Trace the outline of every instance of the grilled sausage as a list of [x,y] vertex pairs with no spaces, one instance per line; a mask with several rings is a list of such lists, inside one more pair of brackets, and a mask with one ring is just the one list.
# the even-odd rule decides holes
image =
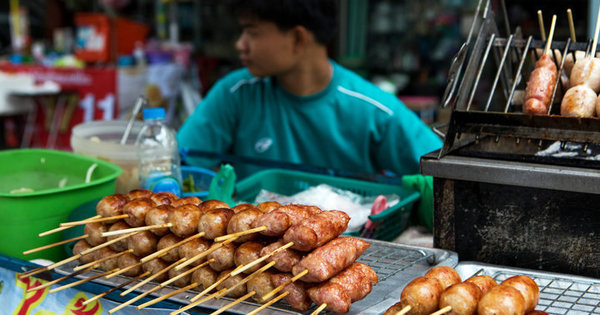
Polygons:
[[259,203],[256,207],[262,212],[265,213],[270,212],[282,206],[279,202],[273,201],[268,201],[266,202]]
[[525,312],[533,311],[537,305],[539,298],[539,288],[536,282],[532,279],[524,275],[517,275],[506,279],[500,284],[513,287],[519,291],[522,295],[524,299],[525,303]]
[[483,295],[478,304],[478,315],[499,314],[525,314],[525,301],[521,293],[516,289],[508,285],[499,285],[490,289],[487,293]]
[[[99,264],[98,269],[106,271],[112,270],[118,267],[118,257],[114,257],[103,261]],[[114,251],[107,247],[104,247],[94,251],[94,260],[99,260],[115,254],[117,254],[118,253]]]
[[250,209],[257,209],[254,205],[247,203],[241,203],[231,208],[234,212],[236,214],[243,211]]
[[482,295],[486,293],[493,287],[499,284],[491,277],[487,275],[477,275],[479,276],[474,276],[464,281],[466,282],[470,282],[478,286],[481,291]]
[[[309,309],[313,302],[310,299],[306,290],[308,285],[302,281],[296,281],[290,283],[283,288],[282,292],[290,292],[284,299],[295,309],[301,311],[305,311]],[[277,287],[289,281],[293,276],[288,273],[279,274],[274,272],[271,276],[272,284]]]
[[[210,248],[211,242],[200,238],[198,238],[181,245],[178,248],[178,254],[180,258],[185,258],[190,259],[205,251]],[[206,257],[193,261],[192,265],[196,266],[200,264],[206,260]]]
[[293,267],[293,274],[296,275],[308,269],[308,273],[301,279],[306,282],[323,282],[341,271],[353,263],[370,245],[369,243],[360,239],[351,237],[340,237],[331,241],[316,249],[305,257]]
[[389,307],[383,315],[395,315],[397,314],[403,309],[402,302],[398,302],[393,305]]
[[442,286],[438,280],[434,278],[418,277],[406,285],[406,286],[401,293],[400,300],[401,309],[409,305],[412,307],[407,314],[417,315],[426,314],[430,314],[437,310],[440,296],[443,291]]
[[[130,266],[138,264],[140,262],[139,258],[131,253],[127,253],[118,257],[117,261],[117,265],[119,269],[124,269]],[[141,273],[142,268],[140,264],[137,266],[132,268],[121,274],[132,277],[136,276]]]
[[264,214],[254,221],[252,227],[254,228],[262,226],[268,227],[265,231],[261,231],[260,233],[267,236],[282,236],[288,228],[313,215],[320,212],[320,210],[310,207],[299,205],[288,205],[286,206],[282,206],[270,212]]
[[[262,212],[256,208],[252,206],[251,208],[246,208],[246,210],[235,212],[235,207],[231,209],[236,213],[231,217],[228,223],[227,230],[227,234],[231,234],[248,230],[252,228],[252,224],[258,217],[262,215]],[[259,236],[255,232],[250,234],[244,235],[237,238],[234,242],[239,243],[255,240]]]
[[141,231],[127,238],[127,243],[128,249],[133,249],[133,254],[139,257],[143,257],[150,254],[155,252],[157,247],[158,240],[156,236],[152,233],[148,231]]
[[[127,239],[123,239],[121,240],[116,242],[108,246],[112,249],[118,252],[123,251],[127,249]],[[108,231],[114,231],[126,229],[129,229],[130,227],[128,224],[121,220],[111,225]],[[115,235],[111,236],[107,236],[106,238],[107,242],[120,237],[123,235]]]
[[171,203],[178,199],[177,195],[174,194],[169,192],[159,192],[157,193],[153,193],[151,197],[150,198],[158,205],[171,205]]
[[378,277],[371,268],[364,264],[355,262],[352,265],[333,277],[327,282],[308,289],[307,292],[311,300],[316,304],[327,304],[326,310],[338,313],[347,313],[352,303],[363,298],[371,292],[373,284],[378,283]]
[[[219,275],[217,279],[220,279],[227,276],[227,279],[219,284],[216,288],[217,291],[226,288],[230,288],[242,281],[244,278],[244,276],[240,274],[229,278],[229,273],[233,270],[223,270]],[[227,296],[235,298],[240,297],[247,293],[246,282],[228,293]]]
[[131,190],[127,195],[130,200],[132,200],[142,198],[150,198],[153,194],[154,193],[150,190],[146,189],[133,189],[135,190]]
[[438,266],[429,270],[424,276],[428,278],[434,278],[438,280],[442,286],[442,290],[444,290],[453,284],[460,283],[461,279],[459,275],[454,268],[447,266]]
[[347,228],[350,217],[345,212],[334,210],[322,212],[314,215],[290,227],[283,236],[284,243],[294,242],[292,248],[301,251],[309,251],[322,245],[343,233]]
[[[157,244],[157,251],[159,251],[170,246],[177,243],[182,240],[182,239],[173,234],[170,233],[160,238]],[[179,256],[179,248],[184,245],[176,247],[167,251],[165,255],[161,257],[164,261],[169,262],[173,262],[177,261],[180,257]]]
[[[152,275],[156,274],[162,270],[168,267],[168,264],[163,260],[159,258],[156,258],[142,264],[142,268],[144,272],[148,272]],[[164,273],[159,276],[154,279],[154,280],[158,282],[162,282],[168,279],[168,277],[167,273]]]
[[87,234],[88,236],[86,240],[92,246],[97,246],[105,242],[106,242],[106,237],[102,237],[102,233],[107,232],[108,227],[101,223],[97,222],[85,224],[84,229],[84,234]]
[[[103,197],[96,206],[96,210],[97,214],[103,217],[111,217],[123,214],[122,209],[125,204],[129,202],[129,198],[125,195],[121,194],[114,194]],[[115,219],[117,220],[105,221],[106,224],[111,224],[116,222],[119,220]]]
[[[213,259],[216,260],[208,265],[217,272],[232,268],[235,266],[234,259],[234,255],[236,247],[234,243],[228,243],[215,250],[206,256],[206,260]],[[219,244],[215,243],[211,247],[217,246]]]
[[191,280],[192,283],[197,283],[200,285],[195,288],[199,291],[203,291],[214,283],[216,282],[218,273],[208,266],[205,266],[197,270],[192,273]]
[[561,102],[561,115],[571,117],[593,117],[596,112],[596,93],[591,88],[586,85],[577,85],[568,89]]
[[461,282],[452,285],[442,292],[439,301],[438,306],[440,309],[445,307],[450,306],[451,310],[445,314],[452,315],[475,315],[477,312],[477,304],[482,295],[482,293],[478,286],[470,282]]
[[171,225],[170,229],[172,233],[178,236],[178,237],[185,238],[194,234],[198,233],[198,224],[200,219],[202,215],[202,211],[198,206],[194,205],[183,205],[178,207],[171,210],[168,215],[168,220]]
[[[241,243],[236,249],[234,255],[234,262],[236,266],[245,265],[258,259],[261,257],[261,251],[264,246],[260,243],[250,241],[252,242]],[[261,268],[265,264],[263,262],[245,270],[243,273],[250,274]]]
[[233,210],[226,208],[216,208],[208,211],[202,215],[197,226],[198,232],[205,232],[205,238],[209,239],[213,239],[217,237],[222,236],[227,234],[227,228],[229,221],[234,214]]
[[265,295],[277,287],[273,284],[271,280],[272,272],[267,270],[254,276],[246,283],[248,292],[254,291],[257,293],[251,297],[257,302],[261,303],[266,302],[272,299],[273,297],[263,301],[261,297]]
[[189,204],[194,205],[199,205],[203,202],[202,201],[200,198],[193,196],[186,196],[173,201],[171,204],[171,206],[176,207]]
[[123,214],[127,214],[129,216],[123,220],[132,227],[142,227],[145,223],[145,216],[152,208],[156,206],[155,202],[148,198],[139,198],[128,202],[123,207]]
[[[277,263],[273,267],[278,270],[282,272],[291,272],[294,266],[301,261],[302,257],[299,252],[289,248],[280,251],[267,258],[265,262],[269,263],[273,261]],[[279,240],[266,246],[261,250],[260,255],[261,257],[266,255],[281,247],[286,244],[281,240]]]
[[591,56],[589,57],[585,57],[577,60],[574,65],[570,77],[570,82],[571,86],[584,85],[588,86],[596,93],[600,92],[600,59]]
[[[169,205],[159,205],[149,210],[145,217],[145,222],[146,226],[158,225],[162,224],[169,223],[169,212],[175,209]],[[169,233],[169,228],[157,228],[150,230],[153,233],[158,236],[163,236]]]
[[[169,269],[168,274],[168,278],[171,279],[176,277],[190,270],[190,267],[186,266],[182,268],[181,267],[178,271],[177,268],[173,268]],[[179,287],[184,287],[190,283],[191,275],[192,274],[187,274],[171,283],[174,284],[172,285]]]
[[218,200],[204,200],[199,206],[201,209],[202,213],[204,213],[210,210],[216,209],[219,208],[230,208],[230,206],[226,203],[222,201]]
[[546,54],[543,54],[536,63],[534,71],[531,74],[527,83],[525,101],[523,108],[524,113],[531,114],[547,114],[553,89],[557,78],[557,71],[556,66],[550,56]]
[[[73,247],[73,255],[77,255],[86,250],[91,248],[91,246],[85,241],[87,240],[78,240]],[[91,262],[94,261],[94,252],[92,252],[85,255],[83,255],[78,259],[81,265],[86,264]]]

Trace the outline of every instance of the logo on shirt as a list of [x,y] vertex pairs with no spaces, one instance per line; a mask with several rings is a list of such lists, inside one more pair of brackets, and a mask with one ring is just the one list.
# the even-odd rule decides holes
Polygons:
[[266,137],[260,139],[256,142],[255,147],[256,152],[261,153],[262,153],[268,150],[271,146],[273,142],[274,141],[270,138]]

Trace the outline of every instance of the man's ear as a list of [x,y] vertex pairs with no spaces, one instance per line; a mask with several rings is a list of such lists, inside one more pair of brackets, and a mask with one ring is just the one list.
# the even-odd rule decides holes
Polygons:
[[306,47],[310,42],[314,40],[314,37],[312,33],[307,29],[303,26],[297,25],[299,26],[296,26],[291,30],[294,37],[294,48],[295,52],[298,52]]

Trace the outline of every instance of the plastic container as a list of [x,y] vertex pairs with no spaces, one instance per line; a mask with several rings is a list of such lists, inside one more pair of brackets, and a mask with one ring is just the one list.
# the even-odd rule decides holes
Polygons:
[[180,165],[180,157],[175,132],[164,124],[165,112],[164,108],[148,108],[143,110],[144,125],[140,131],[136,140],[136,146],[138,158],[139,179],[140,187],[151,190],[154,192],[171,192],[181,197],[181,185],[182,181]]
[[[41,258],[57,261],[65,257],[63,249],[59,246],[27,255],[22,255],[23,251],[62,241],[61,232],[39,237],[39,233],[58,227],[60,223],[68,221],[69,214],[78,206],[89,201],[114,193],[115,181],[121,170],[118,166],[107,162],[77,154],[60,151],[39,149],[14,150],[0,151],[0,208],[2,212],[0,223],[0,253],[26,260]],[[85,181],[88,171],[93,164],[98,164],[91,173],[89,182]],[[25,191],[10,193],[15,190]]]
[[390,241],[396,238],[408,226],[410,214],[414,203],[421,197],[419,192],[398,186],[331,176],[309,173],[276,169],[272,169],[256,173],[238,182],[236,186],[236,200],[253,201],[260,191],[262,189],[281,194],[290,195],[306,190],[312,186],[316,186],[320,184],[326,184],[341,189],[347,190],[365,197],[390,194],[397,194],[401,199],[399,203],[376,215],[370,215],[369,219],[374,223],[380,222],[370,238],[381,240]]
[[[190,196],[195,196],[203,200],[208,196],[208,192],[211,183],[216,174],[212,171],[207,169],[197,167],[185,166],[181,166],[181,170],[184,190],[182,193],[183,197]],[[193,186],[196,191],[186,191],[185,189],[190,182],[193,182]]]
[[143,124],[139,122],[134,123],[126,143],[122,146],[120,143],[121,138],[125,131],[127,125],[127,121],[117,120],[111,121],[92,121],[76,125],[72,130],[71,141],[71,146],[74,152],[88,156],[104,160],[120,166],[123,171],[118,178],[117,176],[115,192],[120,193],[127,193],[132,190],[140,187],[139,184],[136,147],[135,146],[135,140]]

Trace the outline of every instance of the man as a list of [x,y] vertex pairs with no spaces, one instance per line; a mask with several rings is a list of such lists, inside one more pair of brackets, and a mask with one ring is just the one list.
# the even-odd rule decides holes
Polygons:
[[[439,148],[442,144],[438,137],[393,95],[383,91],[363,78],[329,59],[327,53],[327,45],[335,35],[337,9],[335,0],[243,0],[234,2],[236,15],[243,30],[235,45],[245,68],[234,71],[217,82],[178,132],[179,147],[230,154],[264,160],[273,160],[362,173],[378,173],[390,171],[398,175],[419,174],[420,156]],[[258,169],[250,165],[235,165],[238,176],[243,177]],[[190,158],[187,163],[211,168],[216,161]]]

